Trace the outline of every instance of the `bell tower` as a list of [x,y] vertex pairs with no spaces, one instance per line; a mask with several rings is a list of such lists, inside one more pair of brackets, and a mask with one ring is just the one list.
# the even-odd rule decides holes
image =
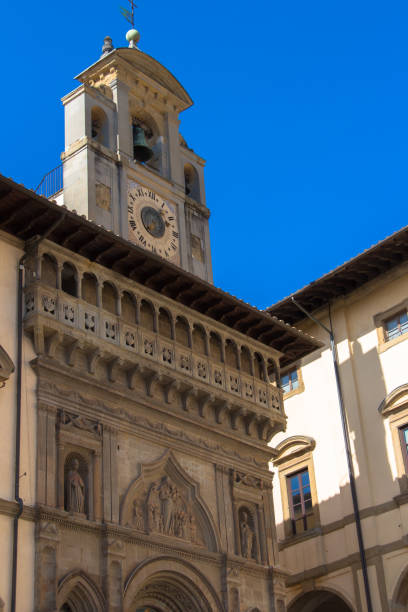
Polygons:
[[188,147],[179,130],[179,115],[193,104],[190,96],[172,74],[161,64],[138,48],[139,33],[133,28],[126,36],[130,46],[115,49],[109,37],[105,38],[100,59],[77,76],[80,86],[63,98],[65,113],[65,149],[62,155],[63,169],[63,203],[91,220],[207,281],[212,282],[212,272],[208,221],[210,212],[206,206],[204,180],[204,160]]

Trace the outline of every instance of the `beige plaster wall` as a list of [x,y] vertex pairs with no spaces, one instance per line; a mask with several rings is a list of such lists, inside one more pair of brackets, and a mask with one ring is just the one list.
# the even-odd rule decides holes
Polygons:
[[[404,506],[392,507],[393,497],[400,494],[395,453],[388,421],[378,411],[379,405],[392,390],[408,381],[407,367],[408,357],[408,333],[400,341],[388,345],[380,342],[375,317],[406,300],[408,292],[408,267],[402,266],[368,284],[333,305],[332,316],[337,345],[341,379],[348,421],[360,508],[368,510],[368,516],[362,518],[365,548],[403,546],[403,537],[408,529],[408,513]],[[276,436],[271,443],[275,446],[287,437],[300,435],[312,437],[316,442],[313,459],[322,534],[284,548],[281,553],[281,563],[296,573],[347,559],[348,555],[358,552],[354,523],[341,524],[342,519],[352,514],[352,507],[344,445],[333,369],[330,351],[326,348],[303,360],[301,368],[305,391],[291,395],[284,403],[288,419],[287,431]],[[391,600],[397,579],[407,563],[406,555],[395,551],[383,559],[387,596]],[[274,500],[279,539],[284,540],[283,515],[279,478],[274,478]],[[381,586],[375,565],[370,565],[369,570],[373,587],[374,610],[381,610]],[[298,326],[326,342],[329,338],[316,324],[306,321]],[[349,581],[342,587],[349,598],[353,600],[353,583]],[[333,583],[333,575],[329,573],[322,579],[327,588]],[[328,322],[327,312],[322,311],[316,314],[327,326]],[[370,510],[388,502],[392,504],[374,513]],[[360,592],[363,599],[363,588],[361,583]]]
[[[30,365],[30,361],[35,357],[30,341],[24,337],[23,344],[23,362],[22,387],[20,496],[25,504],[31,505],[35,504],[35,479],[36,449],[35,445],[36,415],[35,393],[36,383],[35,374]],[[2,264],[0,279],[1,316],[0,321],[0,343],[7,352],[16,366],[17,360],[17,297],[18,263],[23,253],[22,244],[0,231],[0,260]],[[0,500],[14,500],[16,389],[17,379],[15,371],[0,392],[1,417],[0,440]],[[19,554],[17,591],[18,595],[17,608],[21,612],[33,610],[34,552],[34,524],[25,520],[19,520]],[[10,605],[10,593],[13,519],[0,514],[0,545],[2,564],[0,568],[0,597],[4,600],[7,611]]]

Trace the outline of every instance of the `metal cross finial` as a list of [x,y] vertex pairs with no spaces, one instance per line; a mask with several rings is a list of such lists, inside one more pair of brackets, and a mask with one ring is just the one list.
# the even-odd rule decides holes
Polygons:
[[133,29],[134,27],[134,9],[138,7],[137,6],[134,1],[135,0],[128,0],[131,6],[131,10],[125,9],[127,8],[120,7],[120,10],[122,14],[125,18],[132,26]]

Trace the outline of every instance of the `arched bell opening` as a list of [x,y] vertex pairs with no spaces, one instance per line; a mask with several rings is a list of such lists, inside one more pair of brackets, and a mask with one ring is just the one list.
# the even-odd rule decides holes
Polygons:
[[185,191],[186,195],[198,202],[200,202],[200,193],[199,176],[197,171],[192,164],[187,163],[184,167]]
[[339,595],[329,590],[315,590],[302,595],[288,606],[288,612],[353,612],[353,608]]
[[132,116],[131,122],[132,134],[132,144],[133,158],[140,163],[144,163],[150,168],[161,173],[162,139],[158,126],[152,116],[139,108]]
[[91,135],[92,139],[108,148],[109,146],[109,124],[107,116],[103,109],[97,106],[94,106],[91,111]]

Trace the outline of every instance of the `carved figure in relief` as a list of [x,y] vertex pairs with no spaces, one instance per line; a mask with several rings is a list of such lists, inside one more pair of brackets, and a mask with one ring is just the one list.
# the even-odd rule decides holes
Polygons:
[[73,512],[84,513],[85,509],[85,485],[78,471],[79,467],[79,463],[78,459],[74,459],[72,463],[72,467],[67,476],[67,510]]
[[174,508],[177,494],[177,490],[171,485],[165,476],[159,488],[159,498],[161,502],[161,508],[163,523],[163,532],[169,535],[174,535]]
[[254,538],[254,533],[248,519],[248,512],[243,512],[240,524],[241,542],[241,546],[242,556],[243,556],[249,559],[253,557],[252,553]]
[[144,514],[144,510],[142,501],[135,499],[133,502],[133,528],[140,530],[144,530],[145,526]]

